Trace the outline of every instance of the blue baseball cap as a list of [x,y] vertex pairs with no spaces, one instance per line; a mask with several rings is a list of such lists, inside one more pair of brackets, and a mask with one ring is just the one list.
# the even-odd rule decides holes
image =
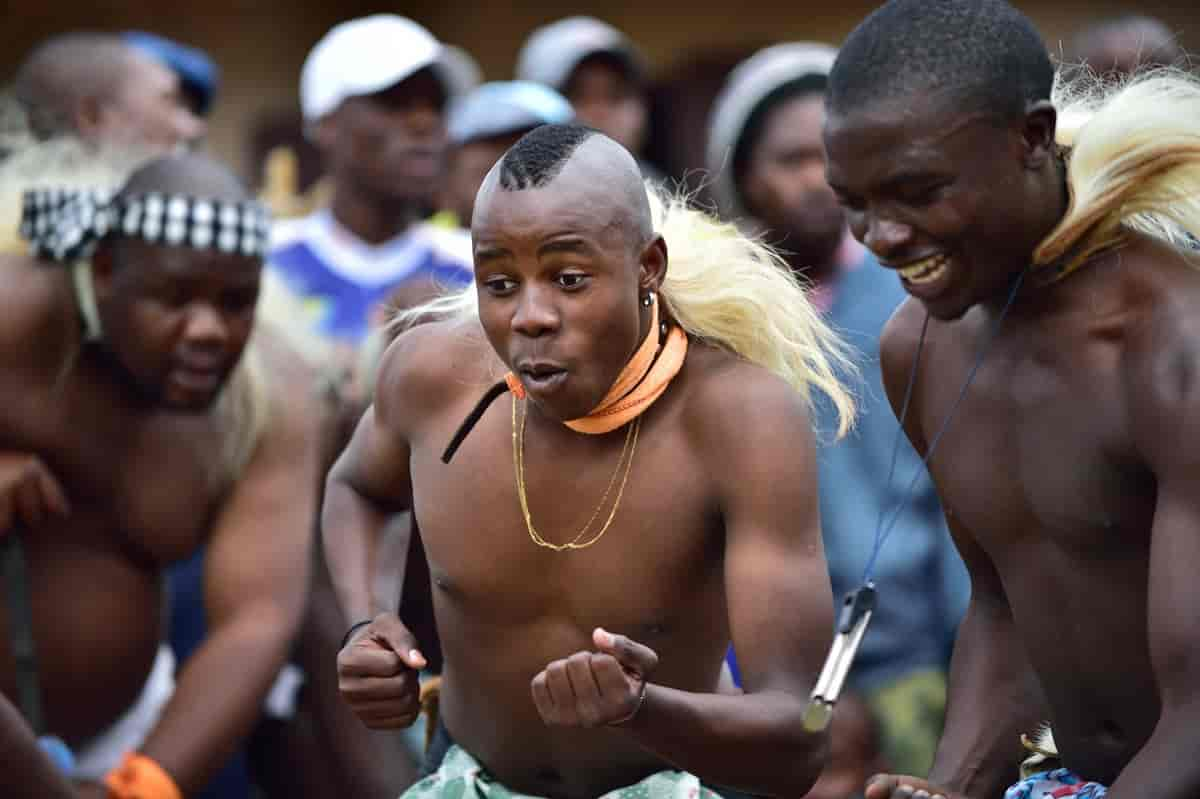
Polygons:
[[142,31],[128,31],[122,34],[123,40],[131,46],[165,65],[178,75],[185,91],[196,100],[196,112],[203,116],[208,113],[215,98],[219,81],[219,70],[215,63],[204,51],[184,45],[164,37]]
[[544,124],[559,124],[570,122],[574,117],[572,107],[562,95],[542,84],[528,81],[498,81],[483,84],[452,104],[448,117],[448,135],[452,144],[461,145],[474,141],[531,129]]

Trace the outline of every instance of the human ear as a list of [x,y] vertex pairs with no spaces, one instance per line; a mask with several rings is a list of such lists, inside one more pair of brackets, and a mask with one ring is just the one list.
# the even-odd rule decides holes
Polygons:
[[639,279],[639,290],[643,293],[647,291],[658,292],[666,275],[668,263],[668,255],[666,243],[662,236],[656,234],[643,248],[640,256]]
[[1055,137],[1056,133],[1057,115],[1055,108],[1049,100],[1042,100],[1028,106],[1021,124],[1021,139],[1023,159],[1027,168],[1034,169],[1041,169],[1047,160],[1051,159],[1056,151]]

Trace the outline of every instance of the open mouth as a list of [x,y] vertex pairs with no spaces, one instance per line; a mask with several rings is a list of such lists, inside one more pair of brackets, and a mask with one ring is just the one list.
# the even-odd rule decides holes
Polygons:
[[538,366],[525,367],[520,370],[522,381],[528,388],[541,391],[556,387],[562,383],[567,377],[567,371],[561,368],[545,365],[536,365]]
[[933,283],[943,276],[949,264],[949,258],[943,252],[912,263],[897,270],[902,278],[907,282],[914,285],[920,285]]

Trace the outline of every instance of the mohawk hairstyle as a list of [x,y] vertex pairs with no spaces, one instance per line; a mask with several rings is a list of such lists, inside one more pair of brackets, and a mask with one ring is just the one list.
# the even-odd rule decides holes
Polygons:
[[942,101],[966,112],[983,111],[1010,119],[1022,114],[1029,103],[1050,99],[1055,73],[1044,41],[1028,17],[1003,0],[892,0],[862,21],[841,47],[830,76],[826,100],[831,112],[845,112],[914,93],[939,92]]
[[501,189],[508,191],[517,191],[545,186],[555,178],[579,146],[598,131],[576,124],[547,124],[538,127],[521,137],[505,154],[500,162],[499,182]]

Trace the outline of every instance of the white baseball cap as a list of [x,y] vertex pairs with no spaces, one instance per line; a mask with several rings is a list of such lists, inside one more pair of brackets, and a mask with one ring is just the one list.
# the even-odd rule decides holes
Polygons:
[[334,111],[346,98],[371,94],[390,87],[422,69],[432,67],[451,97],[458,94],[456,75],[447,58],[445,48],[428,30],[411,20],[397,15],[377,14],[340,23],[328,31],[309,53],[301,70],[300,91],[302,112],[306,121],[314,121]]
[[599,54],[610,55],[623,64],[631,76],[638,77],[644,75],[645,65],[641,56],[630,40],[618,29],[593,17],[573,16],[542,26],[531,33],[519,52],[516,73],[516,79],[544,84],[560,92],[564,91],[575,69],[588,57]]
[[790,42],[773,45],[759,51],[735,67],[729,74],[722,89],[713,103],[709,118],[706,159],[711,181],[711,190],[723,215],[735,219],[749,215],[735,180],[732,162],[750,121],[768,99],[785,86],[802,86],[817,91],[823,91],[837,54],[835,47],[820,42]]

